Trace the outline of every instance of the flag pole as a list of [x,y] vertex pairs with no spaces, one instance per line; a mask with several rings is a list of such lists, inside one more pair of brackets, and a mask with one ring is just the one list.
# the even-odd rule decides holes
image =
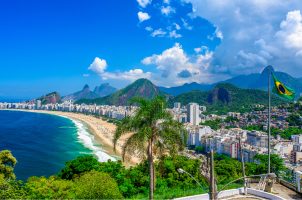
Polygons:
[[271,157],[270,147],[271,133],[271,126],[270,128],[271,120],[271,88],[270,90],[271,83],[270,78],[271,80],[271,66],[268,66],[268,174],[270,173],[270,169],[271,161],[270,157]]

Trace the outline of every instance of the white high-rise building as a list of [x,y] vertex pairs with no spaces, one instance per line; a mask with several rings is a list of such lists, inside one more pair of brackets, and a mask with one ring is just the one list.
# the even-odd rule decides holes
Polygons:
[[187,105],[187,122],[188,122],[193,125],[199,125],[199,124],[201,121],[200,117],[200,113],[199,104],[195,103],[191,103]]
[[42,104],[41,100],[37,100],[36,103],[36,109],[40,109],[42,105]]

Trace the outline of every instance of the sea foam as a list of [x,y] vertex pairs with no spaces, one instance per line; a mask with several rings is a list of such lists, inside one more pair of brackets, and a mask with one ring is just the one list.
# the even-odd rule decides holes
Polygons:
[[93,151],[93,154],[97,156],[98,160],[101,162],[105,162],[109,160],[116,161],[117,159],[111,156],[104,152],[104,150],[95,143],[95,137],[91,134],[88,132],[87,128],[84,124],[79,121],[75,120],[72,120],[75,125],[76,125],[77,129],[78,138],[81,143],[87,148]]

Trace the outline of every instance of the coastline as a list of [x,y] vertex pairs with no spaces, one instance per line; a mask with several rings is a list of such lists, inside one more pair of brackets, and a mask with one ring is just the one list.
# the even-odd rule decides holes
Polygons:
[[[67,117],[75,123],[75,121],[79,121],[85,125],[86,125],[90,132],[94,135],[96,140],[103,146],[101,147],[107,155],[114,157],[121,157],[122,151],[122,147],[126,140],[128,136],[127,135],[122,137],[121,138],[118,142],[116,148],[116,152],[114,152],[113,147],[113,138],[116,127],[113,123],[109,123],[101,119],[94,117],[95,116],[86,115],[78,113],[67,112],[55,111],[35,110],[15,109],[7,109],[13,111],[29,112],[36,113],[49,114],[63,117]],[[137,157],[133,157],[126,159],[123,163],[126,167],[135,165],[136,164],[140,162],[140,159]]]

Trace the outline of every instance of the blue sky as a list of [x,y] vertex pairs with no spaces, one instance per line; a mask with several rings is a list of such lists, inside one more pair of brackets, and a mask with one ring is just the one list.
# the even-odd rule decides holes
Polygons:
[[57,91],[64,95],[78,90],[87,82],[92,88],[102,83],[108,82],[117,87],[122,87],[138,78],[148,78],[158,85],[165,86],[173,86],[191,82],[210,83],[237,75],[259,72],[266,65],[271,64],[278,70],[284,71],[302,77],[302,66],[302,19],[301,15],[302,3],[297,0],[287,2],[277,0],[272,3],[264,1],[251,0],[242,2],[238,0],[210,0],[112,0],[108,1],[102,0],[77,1],[65,0],[47,0],[41,1],[35,0],[3,0],[0,7],[0,97],[36,97],[48,92]]

